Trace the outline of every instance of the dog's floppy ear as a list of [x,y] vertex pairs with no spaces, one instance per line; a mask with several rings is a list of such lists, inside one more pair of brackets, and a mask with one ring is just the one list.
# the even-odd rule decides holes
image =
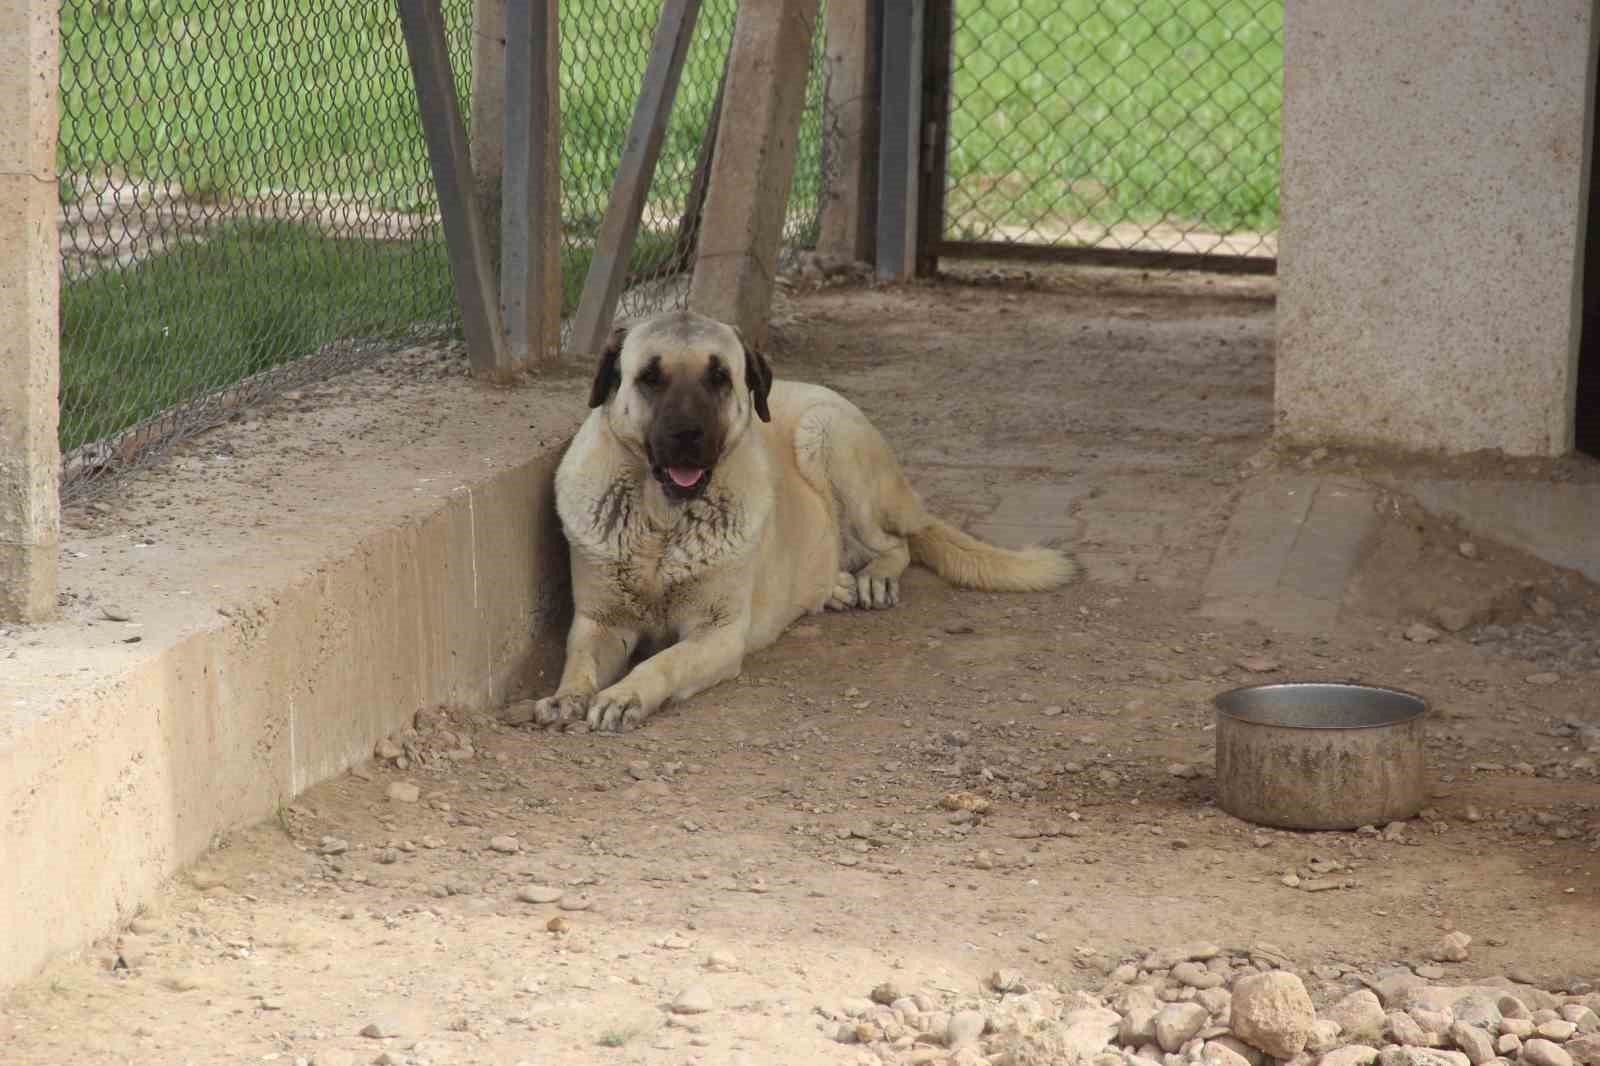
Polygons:
[[606,402],[610,395],[621,383],[619,361],[622,347],[627,334],[627,328],[618,326],[611,332],[604,349],[592,385],[589,403],[591,408],[600,406]]
[[756,413],[763,422],[771,422],[768,398],[773,380],[772,369],[766,357],[760,352],[745,345],[746,381]]

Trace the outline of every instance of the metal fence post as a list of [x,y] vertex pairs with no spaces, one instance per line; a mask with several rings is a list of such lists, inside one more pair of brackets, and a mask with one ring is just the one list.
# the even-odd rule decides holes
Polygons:
[[453,286],[460,309],[469,358],[475,375],[498,383],[512,379],[517,369],[508,356],[500,316],[495,267],[490,257],[489,242],[474,192],[469,149],[451,70],[439,0],[399,0],[398,6],[418,102],[422,128],[437,191]]
[[907,280],[915,273],[920,172],[923,139],[922,118],[923,35],[925,20],[924,0],[881,0],[883,13],[881,40],[881,91],[876,276],[883,281]]
[[58,190],[56,166],[59,47],[58,0],[0,0],[0,211],[0,618],[13,622],[43,621],[56,607],[59,534],[59,446],[58,439],[59,283]]

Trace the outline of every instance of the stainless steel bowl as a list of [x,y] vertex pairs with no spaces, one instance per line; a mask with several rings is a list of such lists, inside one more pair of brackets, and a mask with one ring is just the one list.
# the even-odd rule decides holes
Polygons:
[[1293,829],[1349,829],[1413,817],[1424,806],[1427,794],[1423,722],[1429,706],[1421,696],[1394,689],[1343,683],[1294,682],[1245,687],[1216,696],[1216,779],[1218,803],[1228,814],[1261,824]]

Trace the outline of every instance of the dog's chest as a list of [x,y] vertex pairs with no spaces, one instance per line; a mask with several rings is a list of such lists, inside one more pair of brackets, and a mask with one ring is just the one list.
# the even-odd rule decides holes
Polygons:
[[736,501],[716,494],[674,507],[663,515],[655,513],[640,499],[645,487],[633,482],[617,481],[591,499],[570,501],[562,510],[569,540],[600,572],[619,608],[647,622],[664,622],[699,603],[699,589],[709,575],[748,553],[752,546],[747,517]]

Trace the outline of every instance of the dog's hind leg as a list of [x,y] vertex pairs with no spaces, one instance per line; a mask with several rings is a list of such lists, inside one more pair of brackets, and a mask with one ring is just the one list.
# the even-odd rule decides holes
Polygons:
[[859,410],[842,399],[816,405],[801,418],[796,435],[796,452],[803,475],[833,500],[845,558],[826,607],[833,610],[890,608],[899,603],[899,579],[911,561],[910,549],[902,530],[908,521],[913,529],[924,520],[921,502],[908,483],[888,443]]

